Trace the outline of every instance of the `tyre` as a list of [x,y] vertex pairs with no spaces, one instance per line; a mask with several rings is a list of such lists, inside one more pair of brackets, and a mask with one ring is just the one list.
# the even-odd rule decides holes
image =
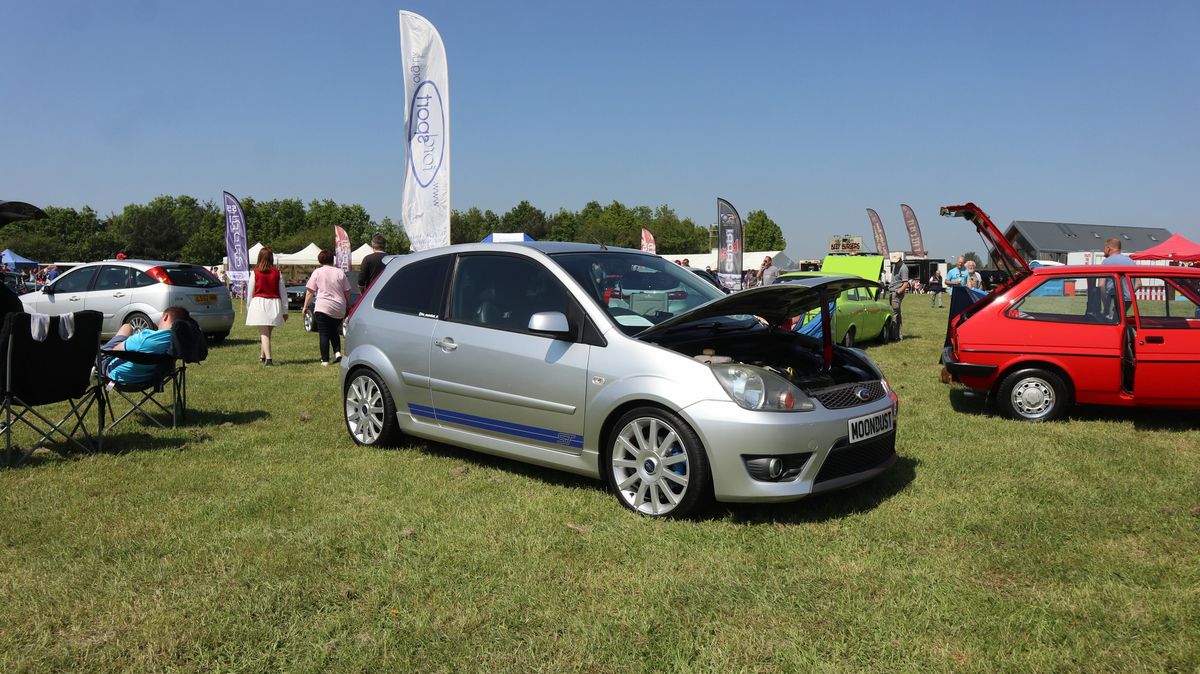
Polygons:
[[344,401],[345,419],[348,432],[357,444],[365,446],[391,446],[397,443],[400,436],[396,414],[395,404],[389,390],[376,372],[363,368],[354,371],[348,376],[344,390]]
[[142,330],[149,329],[153,330],[157,328],[156,324],[145,314],[140,312],[134,312],[125,317],[125,323],[130,325],[136,333]]
[[698,436],[680,417],[668,411],[651,407],[641,407],[629,411],[618,420],[608,441],[602,468],[608,483],[623,506],[648,517],[661,518],[683,518],[708,505],[712,498],[711,475],[706,455]]
[[889,317],[885,322],[879,336],[879,341],[883,343],[894,341],[893,337],[893,319]]
[[207,335],[207,337],[211,344],[219,344],[223,342],[228,336],[229,332],[224,332],[222,333],[211,333]]
[[1034,422],[1048,421],[1061,417],[1070,406],[1070,390],[1061,376],[1051,371],[1035,368],[1029,368],[1010,373],[1002,382],[998,390],[996,402],[1002,415],[1010,418]]
[[303,327],[306,332],[311,332],[315,329],[314,316],[313,310],[309,310],[304,313],[303,318]]
[[848,348],[853,348],[855,345],[855,331],[854,327],[850,327],[847,331],[842,341],[842,345]]

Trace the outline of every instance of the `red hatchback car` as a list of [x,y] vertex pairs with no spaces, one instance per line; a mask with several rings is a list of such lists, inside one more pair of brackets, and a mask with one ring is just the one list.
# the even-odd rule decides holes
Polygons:
[[1062,416],[1073,403],[1125,406],[1200,408],[1200,268],[1099,265],[1031,268],[981,209],[970,203],[941,208],[942,215],[962,217],[971,221],[991,248],[993,260],[1010,268],[1011,280],[951,319],[943,361],[953,380],[988,393],[1002,414],[1017,419],[1044,421]]

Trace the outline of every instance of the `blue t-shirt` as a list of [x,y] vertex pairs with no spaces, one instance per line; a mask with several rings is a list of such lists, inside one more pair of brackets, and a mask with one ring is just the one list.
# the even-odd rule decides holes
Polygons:
[[948,286],[952,284],[959,286],[965,287],[966,276],[967,276],[965,267],[961,269],[956,266],[949,269],[945,277],[945,281]]
[[1123,253],[1114,253],[1113,255],[1106,257],[1102,263],[1104,265],[1117,265],[1132,266],[1136,264],[1129,256]]
[[[128,351],[136,351],[146,353],[166,354],[170,348],[172,334],[169,330],[143,330],[129,336],[124,342],[124,349]],[[147,383],[153,380],[156,369],[153,365],[136,364],[128,361],[123,361],[117,365],[110,368],[108,374],[110,378],[121,383],[130,384],[136,384]]]

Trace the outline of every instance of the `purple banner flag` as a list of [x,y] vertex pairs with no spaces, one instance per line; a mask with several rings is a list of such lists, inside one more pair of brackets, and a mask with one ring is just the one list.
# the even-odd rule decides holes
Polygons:
[[718,277],[724,287],[737,291],[742,288],[743,254],[743,224],[737,211],[728,201],[718,197]]
[[249,268],[248,249],[246,241],[246,233],[245,222],[241,205],[237,198],[228,192],[224,192],[224,211],[226,224],[225,237],[228,261],[226,273],[236,294],[241,297],[245,297],[245,285],[248,280]]
[[901,209],[910,240],[912,256],[922,258],[927,256],[918,222],[914,212],[907,204],[901,204]]
[[876,254],[886,257],[890,256],[885,232],[881,220],[876,211],[870,208],[866,208],[871,223],[876,246]]

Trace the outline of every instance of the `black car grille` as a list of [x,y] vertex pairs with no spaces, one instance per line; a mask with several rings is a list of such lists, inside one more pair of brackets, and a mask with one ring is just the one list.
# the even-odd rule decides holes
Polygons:
[[890,460],[895,454],[895,432],[883,436],[851,445],[844,438],[835,444],[813,482],[818,483],[862,472],[878,467]]
[[[871,381],[870,382],[846,384],[814,391],[810,394],[828,409],[844,409],[869,403],[883,398],[886,394],[881,381]],[[860,396],[858,391],[863,391],[866,395]]]

